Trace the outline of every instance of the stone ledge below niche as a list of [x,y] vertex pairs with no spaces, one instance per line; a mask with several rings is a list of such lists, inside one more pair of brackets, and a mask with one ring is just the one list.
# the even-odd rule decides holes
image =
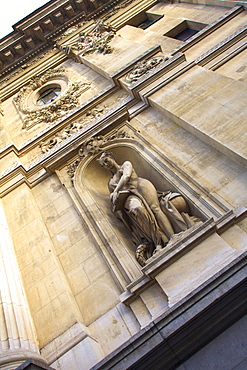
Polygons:
[[171,369],[178,365],[205,345],[221,333],[246,314],[246,279],[246,252],[244,252],[219,272],[217,273],[196,289],[141,330],[130,339],[93,367],[91,370],[123,370],[127,368],[140,369],[146,367],[161,369]]
[[197,245],[203,240],[212,234],[216,232],[216,224],[212,218],[202,223],[200,223],[189,232],[181,233],[178,238],[175,238],[174,242],[155,254],[150,258],[147,261],[146,265],[141,269],[143,275],[141,276],[126,287],[126,291],[121,294],[120,299],[122,303],[129,304],[134,300],[135,300],[140,293],[149,286],[153,284],[155,276],[162,270],[174,262]]
[[195,224],[194,227],[184,232],[175,235],[174,241],[170,241],[166,247],[158,252],[148,259],[146,265],[141,269],[142,275],[126,287],[126,291],[121,294],[120,298],[121,302],[128,305],[137,298],[142,291],[155,283],[155,278],[159,273],[195,247],[204,240],[214,233],[220,234],[229,228],[234,224],[246,217],[247,211],[245,207],[241,206],[234,210],[230,210],[215,221],[211,218],[202,223]]

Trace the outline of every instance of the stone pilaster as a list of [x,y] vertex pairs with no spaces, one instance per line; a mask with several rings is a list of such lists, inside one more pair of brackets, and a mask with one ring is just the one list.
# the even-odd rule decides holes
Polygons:
[[3,210],[2,203],[0,203],[0,232],[1,236],[0,243],[0,328],[0,366],[4,369],[12,369],[14,365],[18,365],[28,358],[34,358],[46,362],[40,355],[37,341],[35,331],[29,311],[24,292],[13,247],[12,241],[10,237],[6,220]]

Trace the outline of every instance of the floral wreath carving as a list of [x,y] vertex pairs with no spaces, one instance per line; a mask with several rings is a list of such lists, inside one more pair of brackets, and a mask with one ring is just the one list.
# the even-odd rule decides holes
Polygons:
[[105,113],[108,109],[106,105],[102,106],[97,106],[87,111],[84,117],[77,122],[75,122],[71,123],[67,126],[60,132],[53,136],[48,140],[46,141],[42,141],[39,146],[40,146],[42,153],[45,153],[52,149],[52,148],[78,131],[82,128],[87,124],[93,119],[100,116],[101,114]]
[[[43,76],[37,76],[31,79],[28,85],[21,88],[18,94],[14,99],[14,101],[19,111],[25,115],[23,118],[23,128],[29,128],[41,122],[50,123],[56,120],[77,106],[79,102],[78,98],[82,93],[84,91],[90,87],[91,83],[75,82],[70,82],[63,68],[62,68],[48,70]],[[62,78],[68,81],[68,86],[67,90],[52,102],[44,106],[28,107],[26,105],[27,98],[36,90],[41,87],[46,83],[57,78]]]

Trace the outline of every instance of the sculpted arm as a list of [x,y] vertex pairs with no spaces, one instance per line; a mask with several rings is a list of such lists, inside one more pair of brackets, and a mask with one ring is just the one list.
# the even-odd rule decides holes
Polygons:
[[114,192],[118,193],[121,189],[123,189],[128,182],[130,180],[133,169],[131,162],[127,161],[126,162],[125,161],[121,167],[122,171],[122,175],[114,191]]
[[111,193],[110,198],[112,203],[115,204],[116,201],[118,197],[119,191],[121,191],[125,186],[128,182],[130,180],[133,169],[131,162],[127,161],[123,163],[123,164],[121,167],[122,174],[113,192]]

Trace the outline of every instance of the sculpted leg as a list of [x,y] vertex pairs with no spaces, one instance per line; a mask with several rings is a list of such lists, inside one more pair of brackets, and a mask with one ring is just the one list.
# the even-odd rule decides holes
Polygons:
[[148,238],[152,240],[155,246],[162,246],[162,240],[165,245],[169,240],[166,235],[162,233],[153,214],[147,211],[141,200],[137,197],[131,194],[128,198],[125,204],[125,208],[129,210],[129,215],[135,220],[141,229],[147,236]]
[[166,235],[169,239],[174,233],[173,229],[166,215],[162,212],[161,208],[154,205],[150,206],[150,207],[156,218],[158,224],[161,229]]
[[160,207],[156,189],[150,181],[142,178],[139,178],[138,185],[138,190],[145,200],[149,206],[153,213],[161,230],[165,233],[168,239],[174,234],[174,232],[170,222],[167,217],[163,212]]

